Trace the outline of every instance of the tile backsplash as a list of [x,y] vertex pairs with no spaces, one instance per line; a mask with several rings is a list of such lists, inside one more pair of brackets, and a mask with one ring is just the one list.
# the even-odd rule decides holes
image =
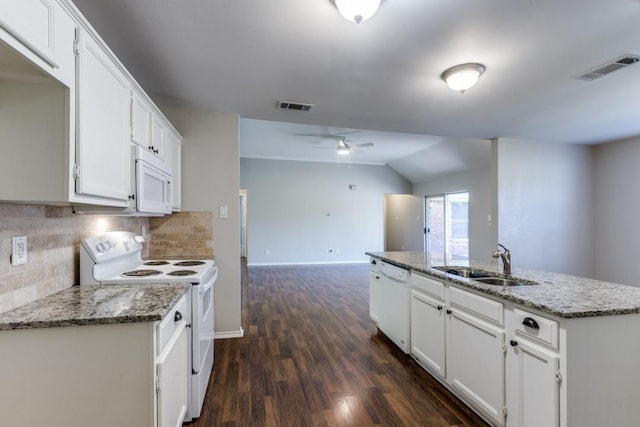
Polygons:
[[[71,207],[59,207],[0,203],[0,312],[6,311],[79,283],[79,251],[81,239],[112,230],[125,230],[140,234],[143,226],[149,228],[149,218],[139,217],[111,217],[73,214]],[[27,265],[12,266],[10,262],[12,236],[27,235]]]
[[147,239],[149,243],[149,258],[200,259],[212,259],[214,255],[213,246],[213,212],[207,211],[192,211],[188,212],[177,212],[169,216],[149,218],[150,234]]

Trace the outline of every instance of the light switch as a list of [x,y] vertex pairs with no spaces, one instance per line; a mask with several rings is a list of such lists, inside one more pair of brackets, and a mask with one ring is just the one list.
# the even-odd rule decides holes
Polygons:
[[227,218],[228,216],[228,206],[220,206],[219,211],[219,217],[222,218]]

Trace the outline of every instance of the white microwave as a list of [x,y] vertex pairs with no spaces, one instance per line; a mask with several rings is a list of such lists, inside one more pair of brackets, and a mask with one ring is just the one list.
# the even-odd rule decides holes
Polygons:
[[172,174],[171,167],[166,163],[147,150],[140,146],[134,145],[132,149],[133,168],[132,172],[134,193],[132,203],[138,213],[161,214],[170,214],[172,211]]

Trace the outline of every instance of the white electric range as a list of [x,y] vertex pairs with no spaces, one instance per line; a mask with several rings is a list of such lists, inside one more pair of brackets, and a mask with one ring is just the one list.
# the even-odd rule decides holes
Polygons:
[[214,334],[214,284],[217,278],[218,269],[213,260],[143,260],[141,256],[144,238],[131,232],[115,231],[82,240],[80,252],[80,285],[96,285],[166,283],[192,283],[192,288],[188,298],[191,309],[190,313],[186,313],[188,326],[189,358],[191,365],[185,368],[190,371],[189,402],[185,421],[189,421],[200,416],[206,390],[214,362],[213,338]]

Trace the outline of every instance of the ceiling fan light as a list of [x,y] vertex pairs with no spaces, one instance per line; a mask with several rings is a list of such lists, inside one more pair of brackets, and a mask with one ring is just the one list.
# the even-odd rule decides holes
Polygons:
[[376,12],[380,6],[381,0],[331,0],[342,16],[348,20],[359,23],[372,17]]
[[452,67],[446,70],[442,73],[441,77],[450,89],[463,93],[470,88],[475,85],[486,68],[484,65],[476,63],[466,63],[468,64],[463,64]]
[[337,151],[338,155],[346,155],[350,154],[350,149],[348,148],[342,147],[344,148],[338,148]]

